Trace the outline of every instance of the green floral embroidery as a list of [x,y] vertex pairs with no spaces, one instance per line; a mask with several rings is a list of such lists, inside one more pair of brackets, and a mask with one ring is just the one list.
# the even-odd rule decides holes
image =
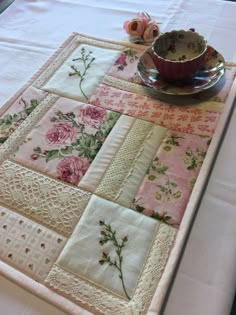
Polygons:
[[105,252],[103,252],[99,262],[102,265],[106,263],[110,266],[111,266],[117,269],[119,273],[119,277],[121,280],[123,289],[127,298],[130,300],[130,298],[126,290],[125,284],[124,281],[124,277],[122,267],[123,260],[122,251],[128,241],[128,237],[126,236],[123,237],[120,242],[117,239],[115,230],[112,230],[112,228],[110,224],[106,224],[104,220],[100,220],[98,224],[104,228],[101,232],[101,237],[98,243],[102,246],[107,243],[110,242],[113,244],[116,249],[115,253],[116,251],[117,258],[111,258],[111,256]]
[[80,71],[76,66],[72,65],[71,68],[74,71],[69,73],[69,76],[78,76],[80,80],[79,81],[79,87],[81,92],[86,99],[87,101],[88,99],[82,88],[82,84],[85,78],[86,73],[89,68],[90,68],[92,63],[95,59],[94,57],[91,57],[92,51],[91,51],[88,53],[86,53],[85,48],[82,48],[81,51],[81,56],[72,60],[73,61],[80,61],[82,62],[83,70]]
[[31,113],[34,109],[38,106],[39,102],[37,99],[31,99],[29,104],[27,103],[25,99],[21,98],[20,102],[18,103],[23,103],[25,108],[21,111],[12,115],[7,113],[4,117],[0,119],[0,144],[5,142],[8,138],[20,125]]
[[206,152],[203,151],[197,148],[198,149],[192,150],[191,148],[187,148],[186,153],[185,151],[185,156],[183,160],[188,170],[192,170],[196,169],[196,168],[201,166],[205,157],[206,153]]
[[160,191],[156,192],[155,197],[158,201],[162,200],[163,201],[170,201],[173,199],[179,199],[182,195],[181,191],[177,190],[177,186],[178,186],[175,182],[171,181],[167,173],[165,172],[168,170],[168,166],[162,165],[158,157],[156,157],[151,164],[147,172],[148,178],[148,180],[152,181],[156,180],[160,176],[165,179],[165,184],[161,185],[159,184],[156,186],[160,189],[158,190]]

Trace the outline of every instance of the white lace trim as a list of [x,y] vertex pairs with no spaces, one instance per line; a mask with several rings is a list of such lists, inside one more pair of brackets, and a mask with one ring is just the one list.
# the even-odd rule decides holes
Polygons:
[[123,80],[117,78],[112,76],[106,75],[104,78],[103,83],[117,88],[123,90],[131,92],[137,94],[152,97],[156,98],[160,97],[160,93],[157,92],[153,89],[146,86],[144,86],[127,81]]
[[48,66],[34,82],[32,85],[33,86],[36,88],[42,88],[51,77],[52,77],[55,72],[63,63],[73,52],[78,46],[78,44],[77,37],[73,37],[70,43],[60,52]]
[[20,145],[27,135],[37,123],[51,107],[55,102],[58,98],[59,97],[54,95],[50,94],[45,97],[29,116],[22,123],[17,129],[0,147],[0,164],[5,160],[13,153],[14,153],[18,146]]
[[78,35],[76,38],[77,41],[78,39],[78,42],[90,45],[96,46],[102,48],[117,50],[121,50],[125,48],[127,46],[122,44],[118,44],[115,42],[111,42],[97,39],[93,38],[85,37],[78,34]]
[[74,37],[73,37],[70,43],[62,50],[42,73],[35,81],[32,85],[36,88],[43,88],[43,87],[49,80],[53,75],[66,60],[75,50],[81,43],[96,46],[102,48],[118,50],[120,50],[124,49],[124,46],[114,44],[83,37],[79,35]]
[[137,159],[143,150],[145,140],[149,138],[151,134],[154,124],[150,123],[140,120],[136,120],[133,126],[126,137],[121,147],[114,158],[98,186],[95,193],[101,196],[111,200],[116,200],[119,196],[128,177],[130,177],[133,171],[134,166]]
[[146,312],[159,281],[162,275],[171,249],[174,241],[177,230],[163,223],[160,223],[153,245],[139,280],[134,294],[131,300],[127,301],[107,291],[97,287],[90,282],[76,275],[70,273],[55,264],[46,279],[46,283],[48,286],[65,295],[76,302],[100,312],[105,315],[142,315]]
[[65,184],[57,180],[51,179],[44,175],[31,170],[8,160],[4,162],[0,168],[0,203],[5,206],[15,211],[20,213],[33,220],[42,224],[67,237],[71,234],[87,204],[91,196],[91,193],[82,191],[81,189]]

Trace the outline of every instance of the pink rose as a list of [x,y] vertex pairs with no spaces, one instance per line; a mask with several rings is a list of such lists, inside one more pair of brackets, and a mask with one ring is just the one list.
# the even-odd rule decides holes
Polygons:
[[86,107],[81,109],[79,113],[79,118],[80,118],[82,123],[86,125],[90,125],[92,127],[97,128],[104,122],[106,114],[106,110],[98,107],[92,106],[86,106]]
[[77,185],[82,178],[85,173],[90,165],[89,161],[86,159],[87,158],[74,156],[70,156],[66,157],[57,165],[57,174],[58,174],[57,178],[63,181],[70,183],[74,185]]
[[114,65],[122,65],[126,60],[126,54],[124,53],[122,53],[116,61]]
[[155,21],[151,20],[152,21],[149,21],[145,30],[143,36],[144,41],[148,43],[154,41],[155,38],[159,36],[159,27],[157,23]]
[[139,17],[141,18],[137,18],[127,21],[125,21],[123,26],[126,31],[129,35],[140,37],[142,37],[143,34],[146,27],[148,23],[147,19],[145,18],[146,19]]
[[77,133],[75,128],[73,127],[71,123],[67,122],[62,123],[54,124],[52,128],[46,133],[46,139],[49,144],[65,144],[68,139],[69,139],[72,141],[75,137]]

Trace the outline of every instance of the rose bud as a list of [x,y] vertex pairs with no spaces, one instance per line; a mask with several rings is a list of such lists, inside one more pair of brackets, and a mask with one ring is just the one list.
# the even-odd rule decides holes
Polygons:
[[31,157],[31,159],[36,160],[38,159],[39,155],[37,154],[32,154]]
[[159,36],[159,27],[157,23],[155,21],[151,20],[152,21],[149,21],[146,29],[145,30],[143,35],[144,41],[148,43],[153,41],[155,38]]
[[140,18],[137,18],[124,22],[124,24],[123,26],[127,33],[133,36],[136,36],[141,37],[143,34],[146,27],[148,23],[149,22],[145,19]]

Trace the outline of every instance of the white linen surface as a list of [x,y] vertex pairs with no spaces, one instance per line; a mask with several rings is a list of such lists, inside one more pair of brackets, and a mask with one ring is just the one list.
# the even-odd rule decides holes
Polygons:
[[[221,52],[227,61],[236,61],[236,3],[222,0],[157,0],[98,0],[16,0],[9,8],[0,15],[0,106],[22,86],[39,68],[65,39],[74,31],[102,38],[114,40],[125,40],[127,37],[122,27],[124,21],[133,18],[140,11],[147,11],[157,22],[161,22],[161,32],[173,29],[187,29],[192,27],[205,36],[209,44]],[[165,315],[173,315],[177,314],[186,315],[229,315],[236,284],[236,206],[236,170],[235,166],[236,152],[235,142],[236,124],[236,112],[234,112],[200,207],[176,278],[164,312]],[[1,314],[18,315],[63,315],[63,312],[26,292],[4,278],[0,276],[0,302]]]

